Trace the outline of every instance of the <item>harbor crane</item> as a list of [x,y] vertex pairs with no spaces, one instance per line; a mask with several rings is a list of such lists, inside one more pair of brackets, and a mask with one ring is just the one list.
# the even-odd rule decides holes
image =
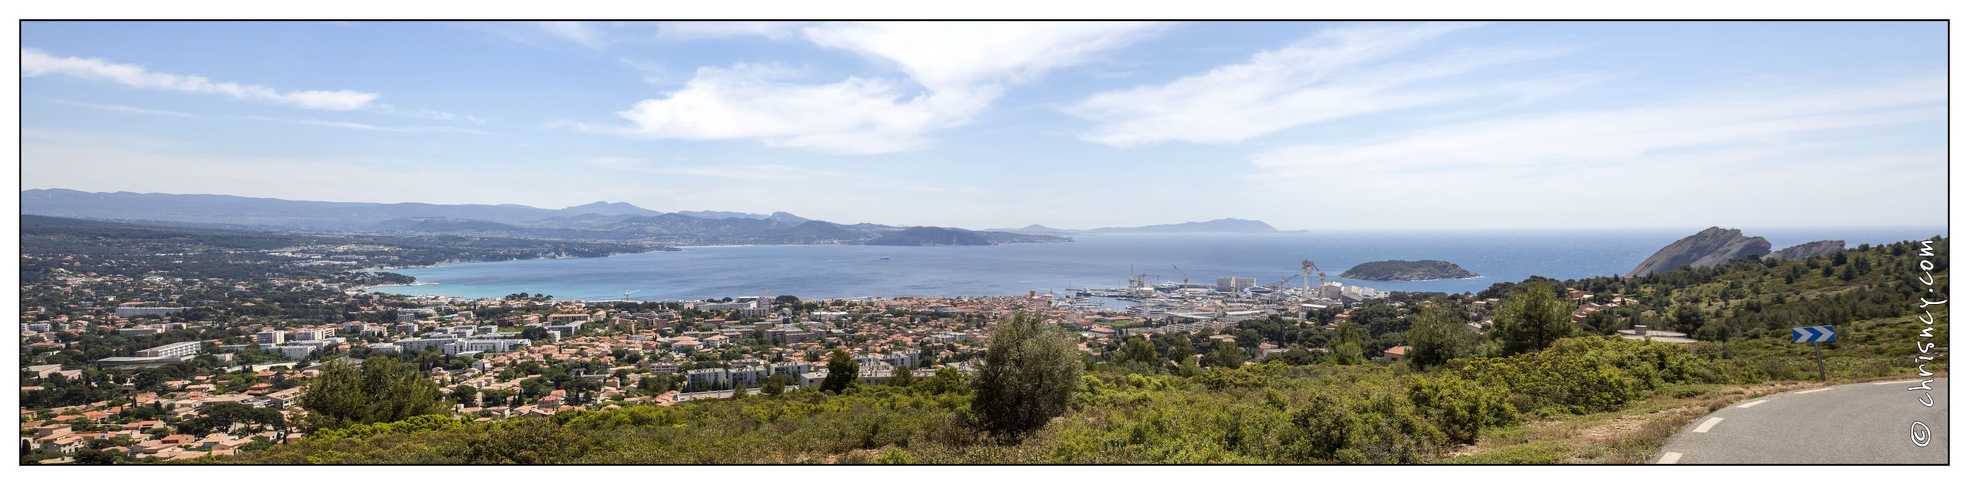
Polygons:
[[1174,265],[1172,263],[1172,268],[1176,270],[1183,278],[1183,284],[1186,288],[1188,285],[1188,281],[1187,274]]
[[1314,261],[1310,260],[1302,260],[1302,278],[1302,286],[1308,286],[1312,282],[1310,277],[1313,272],[1317,272],[1322,287],[1326,281],[1326,274],[1317,267]]
[[1143,273],[1136,274],[1133,265],[1131,265],[1130,289],[1149,286],[1148,282],[1150,278],[1159,278],[1161,275],[1147,274],[1144,269]]
[[1300,277],[1297,275],[1291,275],[1286,277],[1282,277],[1278,283],[1270,287],[1276,290],[1281,290],[1285,287],[1283,285],[1291,279],[1298,278]]

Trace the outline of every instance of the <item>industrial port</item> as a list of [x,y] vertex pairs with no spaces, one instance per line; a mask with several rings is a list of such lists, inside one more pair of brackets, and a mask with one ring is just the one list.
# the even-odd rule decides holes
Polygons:
[[[1164,277],[1131,267],[1125,287],[1115,288],[1066,288],[1067,296],[1053,299],[1056,307],[1098,309],[1107,307],[1105,300],[1128,301],[1127,311],[1130,315],[1161,323],[1182,323],[1234,321],[1277,313],[1298,314],[1311,310],[1354,305],[1364,301],[1388,297],[1388,292],[1366,287],[1344,285],[1337,281],[1330,281],[1312,260],[1304,260],[1299,275],[1284,277],[1269,285],[1259,285],[1256,278],[1232,276],[1216,278],[1215,284],[1192,283],[1186,272],[1172,264],[1179,279],[1156,280]],[[1299,287],[1289,284],[1298,279]]]

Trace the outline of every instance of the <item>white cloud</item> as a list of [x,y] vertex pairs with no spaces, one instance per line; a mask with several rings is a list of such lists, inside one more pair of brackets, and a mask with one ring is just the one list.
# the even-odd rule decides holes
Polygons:
[[[1324,213],[1379,218],[1389,214],[1429,214],[1419,226],[1450,227],[1498,218],[1542,225],[1524,218],[1525,210],[1536,210],[1560,221],[1543,225],[1593,227],[1706,224],[1872,225],[1926,221],[1927,213],[1878,214],[1882,201],[1895,200],[1916,208],[1930,185],[1939,185],[1947,154],[1893,142],[1854,131],[1933,123],[1945,119],[1946,85],[1936,78],[1852,88],[1778,94],[1737,92],[1631,108],[1553,113],[1434,126],[1385,138],[1349,143],[1305,144],[1272,149],[1251,157],[1259,171],[1248,178],[1275,193],[1316,194]],[[1370,221],[1333,221],[1344,224],[1374,224]]]
[[640,159],[624,157],[605,157],[588,160],[590,164],[616,169],[667,175],[681,175],[749,181],[761,181],[774,180],[799,182],[803,185],[839,186],[843,185],[926,193],[985,195],[989,191],[978,187],[962,185],[911,181],[882,177],[776,164],[762,164],[741,166],[725,165],[696,165],[677,163],[653,163]]
[[385,103],[374,105],[369,111],[386,115],[446,121],[461,120],[481,125],[486,123],[485,119],[469,115],[460,115],[448,112],[421,108],[415,109],[401,108]]
[[903,101],[904,91],[893,81],[852,77],[834,84],[806,85],[776,81],[771,67],[741,65],[730,68],[701,67],[684,88],[665,99],[646,100],[619,114],[633,122],[639,136],[701,140],[756,139],[773,146],[805,148],[837,153],[858,154],[894,152],[916,148],[922,142],[915,136],[958,114],[925,96]]
[[618,114],[636,124],[632,132],[641,137],[702,140],[751,139],[775,146],[848,154],[888,153],[916,149],[926,144],[921,136],[928,131],[959,125],[990,105],[1007,87],[1032,80],[1050,70],[1085,62],[1094,53],[1126,44],[1157,28],[1157,24],[1123,23],[906,23],[823,24],[801,28],[800,33],[814,44],[854,52],[891,65],[910,77],[916,87],[888,79],[853,76],[827,85],[795,82],[799,71],[776,65],[741,64],[728,67],[701,67],[684,87],[665,98],[645,100]]
[[571,42],[593,49],[604,49],[620,44],[644,44],[670,42],[682,42],[740,36],[758,36],[773,39],[786,39],[798,34],[803,22],[739,21],[647,22],[603,22],[549,21],[532,23],[532,28],[512,29],[503,33],[512,40],[533,44],[528,38],[543,33],[553,38]]
[[661,63],[624,58],[618,60],[624,65],[636,70],[643,75],[642,80],[647,83],[654,84],[664,84],[671,74],[667,68]]
[[801,23],[794,22],[744,21],[714,21],[712,22],[665,22],[658,24],[656,38],[663,40],[673,40],[677,41],[739,36],[759,36],[775,39],[784,39],[796,34]]
[[1180,78],[1167,84],[1098,93],[1068,108],[1067,112],[1099,123],[1081,139],[1118,147],[1127,147],[1173,141],[1200,143],[1236,143],[1296,126],[1376,112],[1441,103],[1491,92],[1508,92],[1524,89],[1518,85],[1484,89],[1466,87],[1404,88],[1492,66],[1544,58],[1563,53],[1566,49],[1459,49],[1417,62],[1393,62],[1389,59],[1412,50],[1432,39],[1473,25],[1469,24],[1431,24],[1392,26],[1351,26],[1324,30],[1307,39],[1281,49],[1257,53],[1246,63],[1221,66],[1205,73]]
[[311,119],[293,119],[251,116],[241,117],[248,120],[287,123],[315,126],[350,129],[366,131],[393,132],[405,133],[410,132],[429,132],[471,134],[485,135],[490,133],[474,129],[445,126],[383,126],[352,122]]
[[1162,24],[1134,22],[885,22],[877,23],[829,23],[801,28],[804,38],[820,46],[846,50],[891,63],[932,92],[965,90],[981,85],[1023,83],[1051,70],[1082,63],[1094,54],[1132,42],[1160,29]]
[[51,100],[54,102],[60,104],[112,111],[142,114],[181,117],[198,117],[198,115],[189,113],[141,108],[121,105],[88,103],[60,100]]
[[226,95],[238,99],[265,100],[309,109],[332,110],[352,110],[366,107],[380,96],[375,93],[367,93],[349,90],[315,90],[280,92],[273,88],[259,85],[245,85],[229,82],[215,82],[200,76],[151,72],[140,66],[129,64],[121,64],[95,58],[58,57],[36,49],[22,48],[21,53],[22,74],[29,77],[58,74],[93,80],[109,81],[136,88]]
[[604,34],[589,24],[581,22],[563,21],[549,21],[536,24],[550,34],[590,47],[599,47],[605,44]]

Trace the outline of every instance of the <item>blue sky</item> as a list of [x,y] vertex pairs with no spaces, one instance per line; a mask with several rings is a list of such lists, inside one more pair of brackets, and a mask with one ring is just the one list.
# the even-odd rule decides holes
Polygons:
[[555,208],[606,199],[658,210],[784,211],[829,221],[987,228],[1035,224],[1071,228],[1142,225],[1232,217],[1263,220],[1283,229],[1399,229],[1939,225],[1946,224],[1946,25],[1942,23],[1546,22],[1524,23],[881,23],[59,23],[22,23],[22,187],[234,195],[340,201],[522,204]]

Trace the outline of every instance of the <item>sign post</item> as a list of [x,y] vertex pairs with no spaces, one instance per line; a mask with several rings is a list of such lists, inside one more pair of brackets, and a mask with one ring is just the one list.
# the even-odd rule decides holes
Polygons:
[[1820,348],[1820,342],[1834,341],[1836,337],[1831,325],[1821,326],[1792,328],[1792,332],[1795,343],[1809,342],[1814,344],[1814,352],[1822,382],[1827,380]]

